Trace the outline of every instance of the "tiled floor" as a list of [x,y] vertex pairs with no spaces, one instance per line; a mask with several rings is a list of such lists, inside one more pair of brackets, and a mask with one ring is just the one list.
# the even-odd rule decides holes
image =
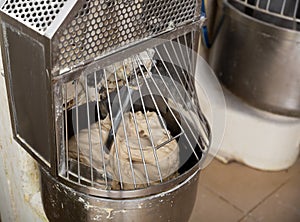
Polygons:
[[266,172],[253,169],[237,163],[231,163],[227,165],[215,160],[205,169],[201,172],[197,200],[193,213],[189,222],[273,222],[300,222],[300,157],[295,164],[289,170],[277,172]]

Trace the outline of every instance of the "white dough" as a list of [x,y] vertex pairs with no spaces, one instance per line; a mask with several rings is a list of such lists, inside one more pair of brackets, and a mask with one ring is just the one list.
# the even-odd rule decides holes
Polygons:
[[[124,116],[126,135],[124,131],[123,123],[121,122],[116,136],[117,144],[112,145],[110,153],[104,155],[106,165],[109,172],[113,177],[113,179],[119,181],[119,170],[118,166],[120,165],[123,187],[126,190],[130,190],[135,188],[133,184],[132,170],[129,159],[128,147],[129,148],[132,160],[133,171],[135,176],[136,188],[143,188],[147,186],[146,174],[145,172],[141,150],[142,150],[147,169],[150,185],[158,183],[160,179],[156,159],[154,153],[155,150],[162,178],[165,181],[177,172],[179,167],[179,148],[176,139],[157,149],[153,149],[153,145],[155,147],[164,142],[168,141],[168,136],[169,132],[162,128],[157,115],[155,112],[147,112],[147,116],[151,130],[152,139],[149,133],[145,116],[141,111],[134,114],[136,117],[141,146],[139,144],[133,117],[133,113],[126,113]],[[91,125],[91,143],[89,143],[88,129],[81,130],[79,134],[79,142],[80,158],[82,162],[87,165],[90,165],[90,159],[89,155],[90,151],[90,144],[92,148],[93,164],[96,169],[103,170],[103,166],[99,128],[98,122]],[[108,116],[105,120],[100,120],[102,131],[102,144],[104,144],[111,126],[111,122]],[[76,138],[74,137],[69,140],[69,156],[72,158],[77,159],[77,153]],[[113,187],[113,189],[118,189],[117,187]],[[153,143],[152,147],[151,139]]]

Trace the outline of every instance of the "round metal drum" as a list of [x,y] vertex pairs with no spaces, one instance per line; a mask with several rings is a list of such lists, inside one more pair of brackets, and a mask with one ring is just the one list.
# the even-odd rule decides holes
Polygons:
[[274,113],[299,117],[300,113],[300,74],[298,64],[300,64],[300,25],[299,1],[273,1],[257,0],[251,1],[227,0],[219,10],[224,10],[224,15],[222,24],[210,55],[210,63],[218,76],[225,86],[235,94],[247,102],[257,107]]
[[61,221],[111,221],[134,222],[144,221],[145,222],[164,222],[168,221],[177,222],[188,221],[192,211],[195,202],[199,175],[198,170],[186,180],[175,187],[162,193],[133,199],[122,199],[116,200],[91,196],[82,193],[72,189],[64,185],[55,179],[48,173],[45,170],[41,169],[42,192],[42,199],[45,211],[49,220],[58,222]]

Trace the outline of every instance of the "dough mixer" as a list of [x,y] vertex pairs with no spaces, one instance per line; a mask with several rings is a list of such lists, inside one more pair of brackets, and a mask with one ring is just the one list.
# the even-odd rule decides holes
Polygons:
[[1,40],[6,82],[8,90],[13,129],[15,138],[40,165],[42,197],[45,213],[50,221],[141,221],[187,221],[193,208],[200,170],[209,150],[211,139],[211,132],[209,124],[200,107],[195,88],[195,70],[198,50],[199,32],[205,19],[200,12],[202,1],[198,0],[177,1],[173,0],[67,0],[45,1],[10,0],[1,2]]

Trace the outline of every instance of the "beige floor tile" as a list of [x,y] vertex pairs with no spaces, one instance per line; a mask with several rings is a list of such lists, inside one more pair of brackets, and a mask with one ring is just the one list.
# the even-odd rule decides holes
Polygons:
[[278,172],[266,172],[253,169],[242,165],[237,163],[231,163],[227,165],[223,164],[216,160],[214,160],[202,173],[201,178],[200,176],[201,181],[204,186],[225,199],[241,210],[245,213],[249,212],[252,209],[259,203],[263,200],[290,178],[292,174],[295,170],[284,171]]
[[242,217],[244,218],[238,221],[240,222],[258,222],[258,220],[252,216],[250,215],[246,215],[248,216]]
[[218,221],[227,222],[232,222],[239,221],[237,220],[243,216],[242,212],[238,210],[228,203],[213,193],[202,186],[199,186],[198,191],[197,199],[196,202],[192,215],[189,221],[190,222],[220,222]]
[[300,155],[296,162],[292,167],[287,170],[286,171],[292,176],[296,175],[296,174],[300,173]]
[[268,221],[277,222],[300,222],[300,173],[297,175],[293,176],[290,180],[271,196],[267,199],[252,212],[250,213],[260,222],[270,222]]

